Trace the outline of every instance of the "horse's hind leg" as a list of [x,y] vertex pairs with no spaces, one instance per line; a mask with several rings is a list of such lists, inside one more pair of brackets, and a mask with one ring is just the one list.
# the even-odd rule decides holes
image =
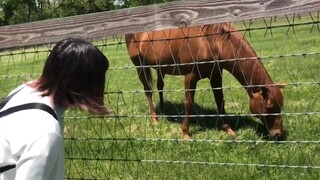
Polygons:
[[[215,73],[212,76],[210,80],[211,87],[213,88],[213,91],[216,104],[218,109],[218,113],[222,115],[223,115],[226,114],[225,107],[223,90],[222,89],[222,70],[221,72]],[[222,123],[223,121],[222,129],[226,131],[228,135],[234,136],[235,134],[235,133],[230,127],[228,120],[224,117],[222,116]]]
[[189,128],[189,116],[191,112],[191,108],[194,103],[194,97],[196,89],[197,82],[199,81],[199,77],[195,74],[187,74],[189,75],[185,75],[185,79],[184,83],[185,87],[185,117],[182,123],[181,127],[183,134],[183,139],[187,140],[190,139]]
[[162,74],[160,70],[158,70],[157,73],[157,88],[159,93],[160,103],[160,110],[163,111],[164,111],[164,105],[163,94],[164,84],[164,80],[165,74]]
[[137,73],[138,71],[139,78],[142,83],[144,87],[145,95],[147,96],[149,108],[150,118],[151,116],[152,123],[157,123],[157,117],[154,106],[152,96],[152,80],[151,71],[149,67],[139,67],[141,68],[137,68]]

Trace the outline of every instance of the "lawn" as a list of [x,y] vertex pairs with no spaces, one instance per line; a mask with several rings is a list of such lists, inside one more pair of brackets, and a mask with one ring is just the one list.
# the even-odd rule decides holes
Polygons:
[[[66,179],[320,179],[320,114],[319,91],[320,71],[320,33],[315,25],[311,24],[312,18],[307,15],[295,20],[295,24],[301,24],[290,28],[283,26],[289,24],[286,18],[269,21],[257,20],[251,23],[251,32],[243,33],[262,60],[274,82],[285,81],[289,83],[284,90],[285,105],[283,111],[283,120],[285,128],[289,133],[287,141],[279,143],[265,140],[259,133],[263,126],[257,119],[242,114],[250,114],[247,94],[237,81],[228,73],[224,72],[223,81],[227,113],[235,115],[231,118],[237,133],[237,137],[229,137],[219,129],[221,124],[218,118],[209,115],[216,114],[216,106],[208,80],[201,80],[198,84],[193,115],[200,115],[192,118],[190,128],[192,141],[181,141],[182,135],[180,127],[184,112],[183,105],[184,100],[183,77],[177,76],[166,76],[164,92],[165,106],[166,111],[160,115],[158,125],[152,125],[149,118],[147,100],[135,69],[128,56],[126,48],[121,35],[114,39],[110,38],[93,41],[104,53],[110,61],[110,68],[107,74],[105,103],[114,111],[110,116],[98,117],[73,109],[67,111],[64,117],[65,127]],[[48,54],[48,47],[39,47],[22,50],[0,52],[0,97],[4,97],[11,89],[25,81],[39,77],[41,69]],[[238,29],[242,29],[249,24],[248,20],[245,25],[240,22],[234,24]],[[155,85],[154,98],[156,104],[159,100]],[[266,27],[271,21],[273,27],[266,32]],[[292,16],[289,20],[292,23]]]

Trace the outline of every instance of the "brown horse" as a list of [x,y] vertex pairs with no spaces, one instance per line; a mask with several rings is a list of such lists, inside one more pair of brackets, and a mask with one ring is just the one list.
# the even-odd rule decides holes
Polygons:
[[[189,139],[189,118],[191,107],[194,102],[194,97],[197,83],[200,79],[209,78],[213,91],[219,114],[225,114],[224,99],[222,87],[222,70],[225,69],[231,73],[245,88],[250,98],[249,104],[251,112],[259,117],[268,129],[269,135],[272,139],[284,139],[285,135],[280,113],[283,106],[283,97],[278,85],[274,84],[267,72],[261,61],[257,56],[254,50],[241,34],[227,23],[216,24],[158,31],[146,32],[126,35],[125,38],[130,58],[136,67],[140,80],[144,87],[145,93],[148,99],[150,115],[153,122],[157,122],[157,117],[153,103],[152,96],[152,86],[151,67],[157,71],[157,87],[159,91],[160,99],[160,108],[163,109],[163,96],[164,78],[166,74],[173,75],[184,75],[185,97],[185,116],[181,126],[184,139]],[[224,120],[222,128],[230,135],[236,134],[230,127],[228,122]]]

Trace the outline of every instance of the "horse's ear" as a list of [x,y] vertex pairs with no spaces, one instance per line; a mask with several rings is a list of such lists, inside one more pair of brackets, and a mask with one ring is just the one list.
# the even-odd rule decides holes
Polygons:
[[273,103],[269,100],[271,99],[268,99],[265,105],[265,107],[269,109],[273,107]]
[[259,101],[263,104],[264,104],[265,107],[268,108],[268,109],[273,107],[273,104],[270,100],[269,98],[267,101],[264,100],[262,90],[259,91],[254,93],[252,93],[253,100],[254,99]]
[[275,86],[279,88],[282,93],[284,87],[289,84],[286,82],[278,82],[280,83],[276,83]]
[[252,93],[252,95],[254,99],[259,99],[257,98],[263,99],[262,92],[262,90],[259,91],[254,93]]

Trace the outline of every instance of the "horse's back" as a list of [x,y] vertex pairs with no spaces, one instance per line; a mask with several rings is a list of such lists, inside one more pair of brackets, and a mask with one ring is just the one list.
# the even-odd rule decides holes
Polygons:
[[198,56],[204,54],[201,51],[205,49],[208,44],[206,43],[204,34],[201,26],[194,26],[196,27],[163,30],[161,31],[141,32],[143,33],[130,34],[126,35],[125,38],[129,53],[130,57],[140,54],[147,60],[149,64],[161,64],[184,63],[188,63],[194,61],[193,56]]

